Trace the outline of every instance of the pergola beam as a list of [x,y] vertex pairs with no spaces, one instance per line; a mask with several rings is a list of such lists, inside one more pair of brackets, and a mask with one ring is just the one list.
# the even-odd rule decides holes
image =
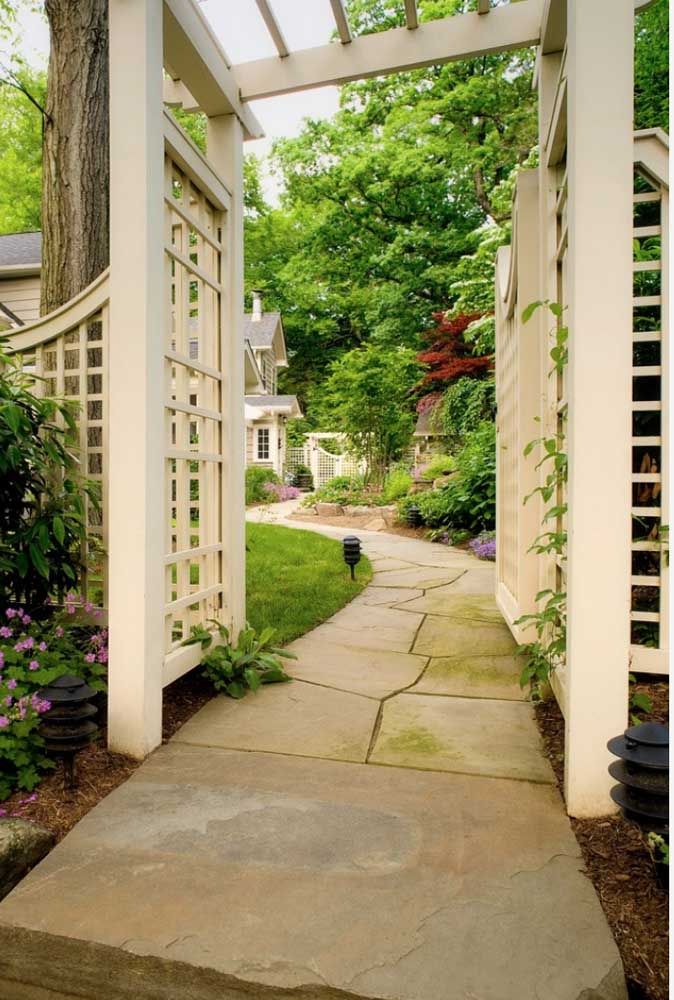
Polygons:
[[284,58],[290,53],[280,27],[270,6],[268,0],[256,0],[256,4],[263,19],[266,27],[276,47],[279,57]]
[[229,66],[226,55],[201,12],[190,0],[164,0],[163,10],[164,62],[189,91],[202,111],[209,116],[235,114],[241,123],[248,138],[258,138],[263,136],[263,130],[251,110],[241,103],[237,82]]
[[405,0],[405,9],[406,25],[408,30],[415,30],[419,24],[416,0]]
[[238,64],[232,68],[240,89],[241,99],[247,101],[370,77],[537,45],[540,39],[542,0],[523,0],[516,3],[492,9],[488,17],[472,12],[422,23],[413,31],[403,27],[353,38],[349,45],[330,44],[293,52],[281,61],[275,57]]
[[342,0],[330,0],[330,3],[338,32],[342,44],[348,44],[353,41],[353,37],[348,20],[347,14]]

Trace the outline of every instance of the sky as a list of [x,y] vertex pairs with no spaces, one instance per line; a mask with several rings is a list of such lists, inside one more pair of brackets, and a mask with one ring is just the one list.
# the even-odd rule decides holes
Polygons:
[[[232,64],[275,55],[276,51],[253,0],[201,0],[200,6],[209,21]],[[250,106],[265,131],[265,139],[246,142],[246,151],[264,157],[275,138],[297,136],[305,118],[328,118],[338,109],[338,90],[334,87],[326,87],[302,93],[287,95],[251,102]],[[334,26],[329,0],[269,0],[291,51],[326,44],[330,39]],[[46,64],[49,46],[49,36],[45,20],[38,14],[22,13],[19,31],[19,51],[32,64]],[[277,203],[279,192],[277,180],[266,169],[263,177],[265,194],[272,203]]]

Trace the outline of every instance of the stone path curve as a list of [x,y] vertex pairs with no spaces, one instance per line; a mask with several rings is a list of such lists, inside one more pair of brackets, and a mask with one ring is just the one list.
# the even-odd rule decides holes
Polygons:
[[[98,805],[0,905],[0,1000],[325,1000],[627,1000],[619,956],[540,748],[532,715],[517,686],[512,642],[492,603],[493,571],[461,552],[384,533],[359,532],[376,571],[372,584],[349,606],[292,645],[298,656],[292,684],[271,686],[239,703],[221,697],[209,703],[125,783]],[[284,523],[289,508],[254,514]],[[345,530],[320,528],[340,538]]]

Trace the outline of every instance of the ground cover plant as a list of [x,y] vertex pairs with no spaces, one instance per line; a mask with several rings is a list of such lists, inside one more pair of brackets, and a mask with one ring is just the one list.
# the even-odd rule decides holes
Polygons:
[[274,642],[279,645],[289,642],[324,621],[360,593],[373,574],[369,561],[364,555],[356,569],[356,579],[352,582],[343,560],[341,543],[313,532],[271,525],[248,523],[247,528],[247,615],[250,623],[258,632],[271,626],[275,631]]
[[246,504],[269,502],[270,499],[266,487],[276,484],[280,484],[280,478],[270,469],[257,466],[247,466],[245,472],[245,500]]
[[[0,614],[0,800],[7,798],[15,788],[31,791],[38,783],[43,772],[55,765],[44,751],[44,742],[39,732],[40,718],[51,706],[40,694],[41,690],[66,672],[76,674],[97,691],[104,691],[107,660],[107,631],[90,626],[77,619],[82,605],[78,594],[68,593],[64,608],[56,611],[42,607],[31,615],[22,607],[7,607]],[[87,604],[87,613],[95,613],[93,606]]]
[[[215,690],[235,699],[240,699],[249,691],[255,692],[263,685],[291,680],[283,668],[281,658],[295,659],[295,655],[274,645],[275,628],[266,627],[259,633],[248,624],[240,631],[235,644],[228,628],[215,620],[210,620],[211,630],[204,625],[192,626],[190,636],[182,645],[200,644],[205,655],[201,663],[205,676],[212,684]],[[221,643],[213,645],[215,636],[219,637]]]

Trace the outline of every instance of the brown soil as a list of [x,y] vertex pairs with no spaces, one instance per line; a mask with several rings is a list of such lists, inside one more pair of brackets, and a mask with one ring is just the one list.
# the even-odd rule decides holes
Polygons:
[[[76,756],[76,788],[71,791],[65,789],[63,771],[60,765],[46,775],[33,793],[18,791],[0,805],[0,815],[16,816],[39,824],[52,832],[57,841],[61,840],[77,822],[101,800],[130,777],[141,762],[129,757],[111,752],[105,746],[105,729],[102,728],[99,739]],[[181,726],[213,696],[213,688],[196,669],[170,685],[164,692],[163,741],[169,740]],[[105,717],[104,704],[98,714]]]
[[[628,984],[630,1000],[668,1000],[668,895],[658,885],[652,860],[642,833],[636,825],[618,816],[592,820],[570,820],[580,846],[588,875],[593,883],[620,951]],[[536,705],[536,714],[546,753],[551,762],[561,792],[563,785],[564,757],[564,720],[555,699]],[[635,689],[650,695],[654,711],[641,721],[668,722],[668,683],[639,683]]]

